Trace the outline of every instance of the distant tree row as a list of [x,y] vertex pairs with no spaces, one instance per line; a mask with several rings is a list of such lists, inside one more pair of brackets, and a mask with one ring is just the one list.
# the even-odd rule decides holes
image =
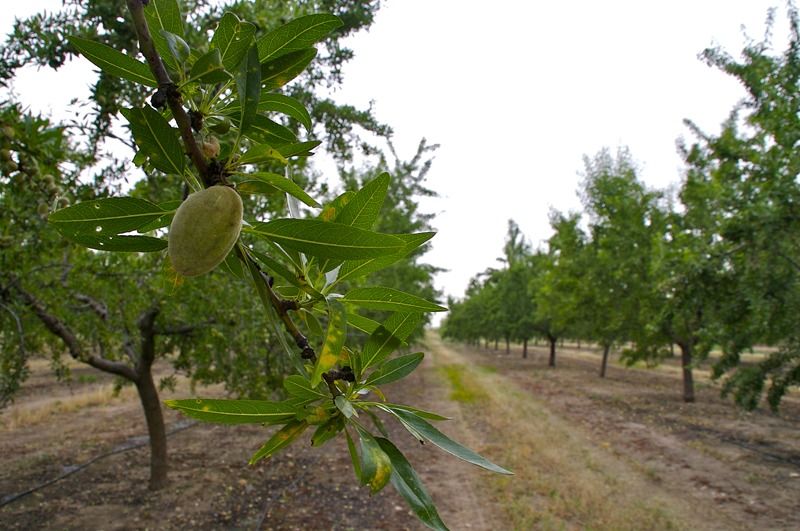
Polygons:
[[[731,393],[740,405],[754,409],[764,395],[774,409],[790,387],[800,384],[800,65],[800,19],[793,5],[789,10],[791,37],[786,52],[774,55],[768,41],[748,43],[738,60],[716,47],[702,53],[703,60],[737,79],[748,92],[744,100],[737,105],[716,135],[703,132],[692,121],[685,121],[695,139],[690,143],[678,142],[686,172],[677,192],[649,190],[639,179],[631,154],[624,148],[615,153],[605,150],[586,158],[581,191],[583,213],[550,213],[552,232],[545,249],[532,251],[514,222],[510,221],[504,249],[504,267],[479,274],[471,282],[462,300],[450,302],[451,313],[442,326],[445,337],[472,342],[500,340],[522,342],[524,356],[531,338],[545,338],[550,344],[550,365],[555,366],[557,339],[566,337],[590,340],[602,346],[601,377],[605,374],[610,349],[622,347],[622,359],[629,364],[640,360],[655,363],[669,355],[674,345],[680,348],[684,401],[694,401],[692,370],[716,348],[723,352],[713,363],[713,377],[723,379],[723,394]],[[744,363],[741,357],[759,344],[776,347],[759,362]]]

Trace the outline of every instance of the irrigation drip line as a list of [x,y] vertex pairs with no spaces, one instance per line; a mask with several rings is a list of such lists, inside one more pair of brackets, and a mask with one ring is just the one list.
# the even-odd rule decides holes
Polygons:
[[[130,438],[110,451],[93,457],[87,461],[78,465],[69,466],[62,474],[56,477],[21,492],[4,496],[0,501],[0,508],[57,482],[77,472],[86,468],[95,462],[114,455],[132,450],[149,444],[149,436],[138,436]],[[166,433],[168,437],[174,434],[192,427],[199,423],[195,421],[179,421],[173,428]]]

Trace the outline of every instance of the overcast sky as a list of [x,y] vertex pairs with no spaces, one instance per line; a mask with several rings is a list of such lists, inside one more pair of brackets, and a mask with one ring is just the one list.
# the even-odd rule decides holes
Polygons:
[[[785,50],[787,30],[784,2],[777,0],[574,1],[570,2],[439,0],[385,0],[370,31],[348,41],[356,56],[345,70],[345,85],[334,95],[339,101],[365,107],[372,100],[377,117],[394,128],[399,156],[410,159],[421,137],[441,145],[427,182],[442,198],[424,203],[426,211],[435,212],[438,232],[426,261],[449,270],[438,277],[437,284],[446,294],[460,296],[472,275],[498,263],[509,217],[516,220],[535,247],[549,237],[548,212],[552,208],[564,211],[581,209],[577,192],[583,155],[627,145],[642,168],[641,177],[650,187],[662,188],[681,179],[681,162],[674,147],[677,138],[690,135],[681,121],[687,117],[714,133],[744,92],[733,79],[705,65],[696,56],[706,47],[718,44],[737,57],[747,37],[762,39],[768,8],[777,7],[778,20],[773,39],[776,50]],[[94,67],[80,59],[61,72],[25,70],[15,85],[21,99],[35,109],[63,119],[73,97],[87,97]],[[60,0],[26,0],[0,12],[0,28],[10,29],[13,18],[60,6]]]

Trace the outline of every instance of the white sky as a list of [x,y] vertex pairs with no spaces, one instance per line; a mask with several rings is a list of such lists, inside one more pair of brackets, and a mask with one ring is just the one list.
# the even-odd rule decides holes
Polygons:
[[[442,198],[424,203],[424,209],[437,215],[434,223],[439,232],[425,261],[450,270],[437,278],[437,286],[450,295],[460,296],[472,275],[498,263],[509,217],[515,219],[535,246],[549,236],[548,212],[552,208],[564,211],[581,209],[576,193],[584,154],[593,155],[602,148],[627,145],[642,168],[641,178],[650,186],[662,188],[681,179],[681,162],[675,148],[676,138],[689,135],[681,120],[690,118],[706,130],[715,131],[744,92],[732,78],[706,66],[696,55],[714,43],[737,57],[745,41],[742,31],[758,41],[763,37],[767,9],[776,6],[778,17],[773,40],[776,50],[785,50],[787,27],[783,0],[574,1],[570,2],[441,0],[385,0],[370,31],[350,40],[356,58],[345,68],[345,83],[335,96],[339,101],[363,107],[374,100],[376,116],[395,130],[395,144],[401,157],[411,157],[421,136],[441,145],[427,182]],[[23,102],[58,119],[67,116],[71,97],[87,98],[93,67],[81,59],[58,73],[26,69],[14,84]],[[0,30],[10,29],[13,18],[60,6],[60,0],[28,0],[0,13]]]

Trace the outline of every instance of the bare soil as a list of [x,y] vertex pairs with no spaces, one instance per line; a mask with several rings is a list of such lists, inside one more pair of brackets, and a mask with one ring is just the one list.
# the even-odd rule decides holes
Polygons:
[[[560,349],[557,369],[547,369],[546,350],[533,347],[527,360],[516,347],[510,355],[440,342],[432,335],[430,355],[410,379],[387,389],[388,399],[440,412],[455,420],[438,425],[444,432],[496,460],[498,445],[525,445],[525,441],[507,441],[489,434],[479,406],[449,399],[453,390],[439,367],[466,364],[484,366],[494,379],[534,399],[552,415],[566,422],[574,436],[638,473],[656,492],[682,500],[692,529],[799,529],[800,523],[800,405],[795,398],[787,401],[778,415],[766,411],[744,412],[719,397],[718,388],[701,380],[694,405],[681,403],[679,374],[673,370],[624,369],[612,363],[605,379],[598,378],[599,357],[593,350]],[[272,432],[272,428],[191,424],[169,409],[166,413],[168,428],[177,430],[170,437],[170,487],[157,493],[147,490],[149,448],[145,446],[100,458],[77,472],[0,508],[0,528],[9,529],[267,529],[271,530],[348,529],[418,530],[424,528],[390,486],[373,497],[355,481],[344,441],[334,441],[318,450],[300,442],[267,462],[248,467],[247,459]],[[145,426],[137,399],[130,396],[8,428],[9,409],[0,415],[0,451],[0,498],[25,491],[96,457],[144,440]],[[514,528],[493,476],[426,445],[422,447],[392,422],[386,426],[418,471],[451,529],[501,530]],[[90,391],[110,381],[95,371],[79,369],[69,389],[49,376],[45,367],[38,367],[12,408],[41,407]],[[567,528],[603,528],[602,523],[574,522]],[[188,395],[180,390],[163,398]],[[641,492],[643,500],[653,493]]]

